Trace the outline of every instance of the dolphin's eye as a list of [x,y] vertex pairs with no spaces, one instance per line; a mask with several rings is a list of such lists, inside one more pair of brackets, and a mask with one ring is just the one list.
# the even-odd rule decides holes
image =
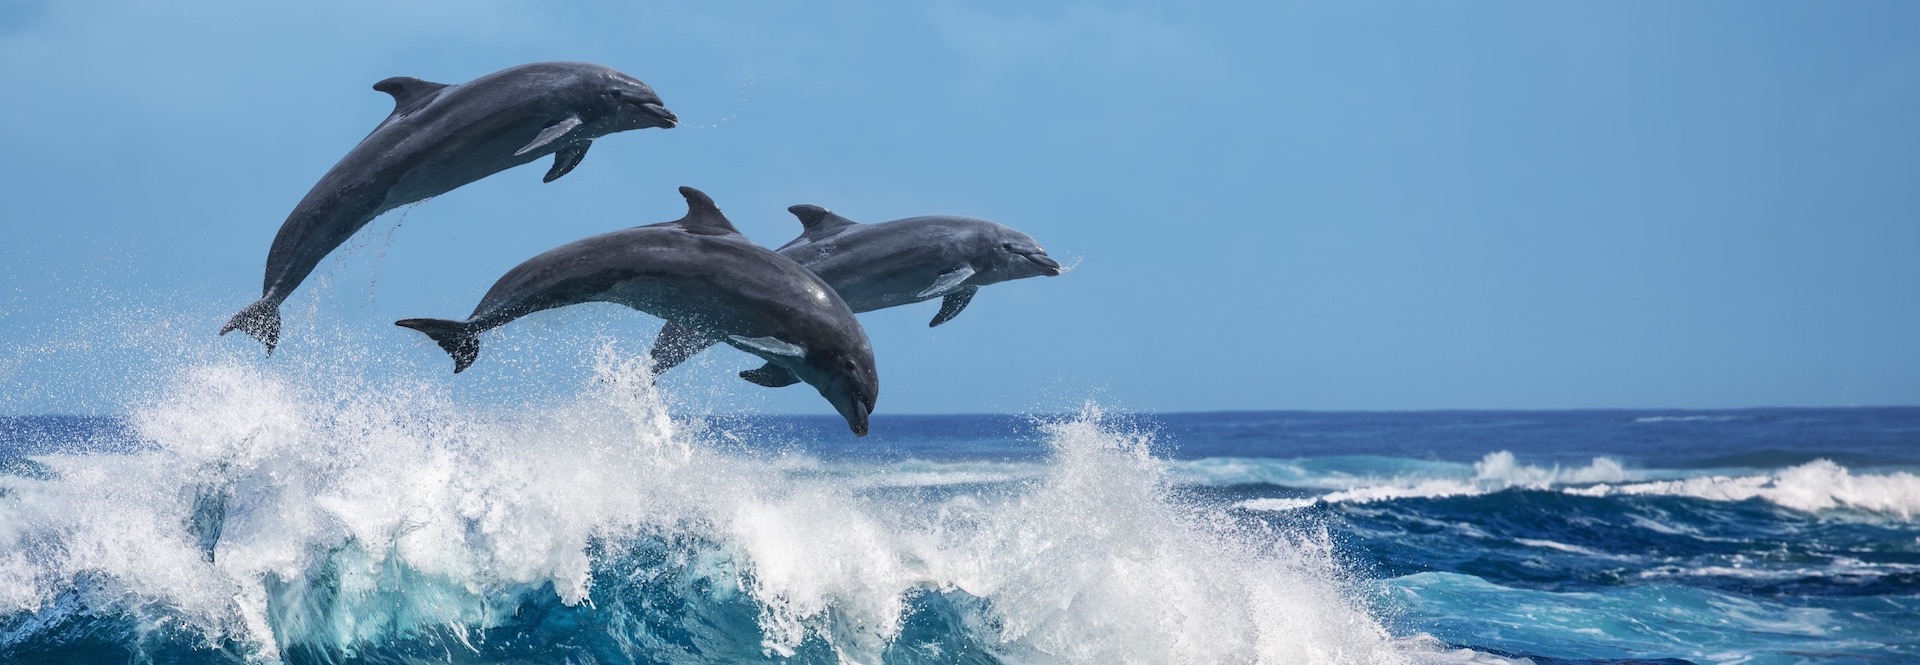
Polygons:
[[1015,250],[1012,243],[1002,243],[1002,248],[1007,251],[1011,252]]

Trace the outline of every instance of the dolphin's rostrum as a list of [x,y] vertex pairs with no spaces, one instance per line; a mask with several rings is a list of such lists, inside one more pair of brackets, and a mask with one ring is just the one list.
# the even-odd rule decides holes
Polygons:
[[395,323],[427,334],[454,358],[456,373],[472,365],[479,352],[478,334],[537,311],[592,301],[617,303],[649,313],[768,360],[768,366],[814,386],[847,421],[854,434],[865,436],[879,389],[870,341],[849,307],[824,281],[794,261],[752,243],[738,232],[706,195],[688,186],[679,188],[690,209],[683,219],[607,233],[563,245],[524,262],[501,277],[466,320],[406,319]]
[[389,78],[372,86],[393,96],[396,106],[390,115],[321,178],[284,221],[269,251],[261,298],[236,314],[219,332],[240,330],[265,343],[270,354],[279,339],[280,305],[328,254],[379,215],[395,208],[443,194],[492,174],[551,155],[556,158],[543,179],[550,182],[577,167],[594,139],[617,132],[651,127],[672,128],[679,122],[647,84],[609,67],[583,63],[549,62],[515,66],[462,84],[450,85],[406,77]]
[[[1064,270],[1030,236],[992,221],[957,216],[926,216],[862,225],[813,204],[788,208],[804,224],[803,234],[776,251],[808,268],[832,286],[856,314],[939,298],[943,304],[928,325],[936,327],[958,316],[982,286],[1035,276],[1057,276]],[[656,374],[664,372],[719,341],[694,328],[670,323],[662,330],[651,352]],[[773,364],[741,373],[746,380],[772,387],[790,385],[798,380]]]

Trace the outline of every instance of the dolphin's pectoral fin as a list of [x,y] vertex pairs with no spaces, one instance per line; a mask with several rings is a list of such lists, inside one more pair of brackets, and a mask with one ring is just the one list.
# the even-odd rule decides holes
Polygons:
[[760,368],[740,372],[741,378],[761,386],[776,388],[792,385],[801,382],[799,378],[790,371],[772,363],[766,363]]
[[917,294],[917,298],[927,298],[949,294],[960,288],[967,279],[974,275],[976,271],[969,265],[963,265],[957,268],[941,273],[932,285]]
[[929,327],[936,327],[958,316],[980,289],[976,286],[967,286],[947,295],[943,298],[941,307],[936,315],[929,323]]
[[409,113],[431,101],[442,90],[450,86],[446,84],[432,82],[410,77],[391,77],[374,84],[373,90],[388,93],[394,98],[395,104],[393,115]]
[[543,182],[549,183],[565,175],[575,168],[584,158],[591,143],[590,141],[581,141],[562,149],[555,153],[555,159],[553,165],[543,178]]
[[650,352],[651,370],[656,376],[674,367],[720,341],[699,330],[676,322],[668,322],[661,330]]
[[557,141],[566,134],[585,122],[577,115],[572,115],[546,128],[528,144],[515,152],[514,156],[520,156]]
[[794,344],[771,336],[750,338],[737,335],[730,335],[729,338],[737,344],[770,355],[793,357],[805,357],[805,350],[801,347]]

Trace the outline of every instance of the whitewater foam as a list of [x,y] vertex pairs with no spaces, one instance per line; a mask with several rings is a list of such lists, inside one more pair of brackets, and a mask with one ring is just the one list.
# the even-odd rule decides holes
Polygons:
[[[1716,501],[1741,501],[1757,499],[1802,512],[1849,510],[1878,514],[1911,521],[1920,513],[1920,476],[1910,472],[1856,473],[1832,461],[1823,459],[1763,474],[1738,476],[1708,475],[1673,477],[1686,471],[1629,469],[1609,457],[1594,458],[1588,465],[1571,469],[1520,464],[1511,452],[1501,451],[1487,455],[1470,467],[1437,463],[1408,475],[1381,477],[1305,468],[1303,461],[1284,461],[1260,465],[1231,460],[1205,460],[1180,467],[1187,476],[1205,482],[1246,482],[1252,479],[1304,489],[1331,490],[1309,497],[1251,499],[1236,504],[1242,510],[1290,512],[1320,504],[1360,504],[1406,499],[1424,499],[1482,495],[1512,489],[1561,492],[1592,497],[1643,495],[1681,496]],[[1642,525],[1658,531],[1671,527],[1650,523]]]
[[1568,493],[1599,497],[1622,495],[1660,495],[1683,496],[1716,501],[1741,501],[1757,499],[1795,510],[1810,512],[1845,509],[1883,514],[1910,521],[1920,514],[1920,476],[1905,471],[1882,474],[1855,473],[1836,463],[1823,459],[1763,475],[1741,476],[1713,476],[1617,485],[1604,483],[1585,488],[1569,488]]
[[[464,407],[431,385],[363,380],[348,373],[296,381],[246,363],[212,361],[183,372],[129,420],[148,452],[42,456],[49,477],[0,476],[0,614],[39,613],[45,622],[6,639],[16,644],[75,615],[132,615],[153,640],[179,632],[255,661],[272,662],[293,650],[342,657],[371,654],[416,640],[479,653],[484,631],[524,620],[516,611],[539,601],[603,614],[620,601],[599,596],[608,574],[697,580],[674,587],[689,607],[751,605],[751,630],[719,645],[710,634],[685,659],[824,653],[844,663],[879,663],[925,597],[944,598],[974,646],[1012,662],[1243,662],[1386,663],[1469,658],[1420,638],[1395,638],[1369,613],[1361,590],[1335,561],[1329,536],[1319,529],[1277,527],[1171,499],[1168,465],[1150,454],[1150,436],[1109,424],[1095,408],[1045,428],[1051,457],[1033,466],[933,470],[940,478],[992,481],[993,490],[907,498],[875,496],[866,473],[706,444],[705,432],[672,419],[640,361],[607,351],[580,396],[492,411]],[[608,554],[651,542],[666,550],[657,564]],[[615,637],[610,642],[682,650],[671,640]],[[191,531],[196,514],[218,526],[215,539]],[[605,619],[608,630],[636,622]]]
[[1389,477],[1318,477],[1315,482],[1342,481],[1348,483],[1346,488],[1307,498],[1268,498],[1248,500],[1237,504],[1242,509],[1262,511],[1283,511],[1296,510],[1322,503],[1365,503],[1414,498],[1441,498],[1459,496],[1474,496],[1516,488],[1540,490],[1563,485],[1577,485],[1619,481],[1636,476],[1616,460],[1605,457],[1594,458],[1588,465],[1569,469],[1557,466],[1543,467],[1519,463],[1510,451],[1498,451],[1485,456],[1469,468],[1462,465],[1452,465],[1451,469],[1440,467],[1435,475]]

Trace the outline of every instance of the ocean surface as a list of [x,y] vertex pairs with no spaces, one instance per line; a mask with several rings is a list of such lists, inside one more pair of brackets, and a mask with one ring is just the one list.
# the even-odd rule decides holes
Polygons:
[[507,408],[469,406],[417,386],[293,384],[248,362],[193,366],[123,417],[0,417],[0,663],[1616,663],[1920,663],[1920,408],[1663,411],[1122,414],[1089,407],[1054,415],[875,416],[872,437],[853,439],[838,418],[680,415],[631,360],[606,362],[577,394]]

